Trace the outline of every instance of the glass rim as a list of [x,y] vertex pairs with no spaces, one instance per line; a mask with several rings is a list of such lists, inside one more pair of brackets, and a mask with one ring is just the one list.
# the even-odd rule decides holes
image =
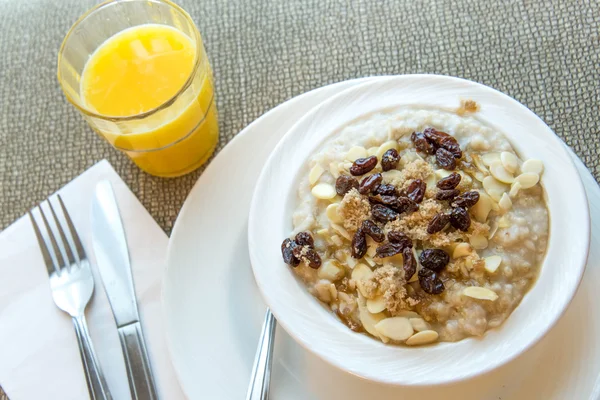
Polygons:
[[[154,114],[171,106],[179,97],[183,93],[190,87],[193,81],[202,60],[200,59],[202,43],[200,33],[197,27],[189,14],[181,7],[169,0],[106,0],[90,9],[80,16],[74,24],[70,28],[63,40],[58,53],[57,72],[57,77],[62,91],[68,101],[82,113],[87,116],[109,121],[114,122],[138,120]],[[61,66],[67,41],[75,29],[77,27],[93,13],[105,7],[118,2],[128,2],[161,3],[166,4],[182,14],[184,18],[194,29],[194,33],[196,41],[196,53],[194,59],[194,64],[189,76],[180,89],[169,99],[157,106],[147,111],[133,115],[123,116],[111,116],[98,113],[86,107],[83,102],[76,101],[65,89],[61,72]]]

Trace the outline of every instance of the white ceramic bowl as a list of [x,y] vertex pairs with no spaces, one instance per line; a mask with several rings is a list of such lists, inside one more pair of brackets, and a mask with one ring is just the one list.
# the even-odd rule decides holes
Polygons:
[[[589,246],[590,226],[587,199],[578,173],[561,141],[539,117],[512,98],[486,86],[457,78],[432,75],[405,75],[369,82],[345,91],[313,109],[286,134],[270,156],[257,183],[249,215],[249,248],[255,279],[267,303],[283,328],[303,346],[337,367],[370,380],[397,385],[428,385],[455,382],[487,372],[513,359],[537,342],[556,322],[574,296],[583,273]],[[412,105],[455,109],[460,99],[472,99],[482,106],[477,117],[504,133],[522,158],[540,158],[545,166],[542,182],[547,193],[551,222],[547,255],[538,280],[504,324],[499,328],[488,331],[482,339],[470,338],[454,343],[439,343],[432,346],[416,348],[386,345],[365,335],[352,332],[306,290],[304,285],[281,259],[280,244],[292,231],[292,213],[297,202],[297,184],[301,173],[307,173],[306,161],[327,138],[355,119],[379,110]]]

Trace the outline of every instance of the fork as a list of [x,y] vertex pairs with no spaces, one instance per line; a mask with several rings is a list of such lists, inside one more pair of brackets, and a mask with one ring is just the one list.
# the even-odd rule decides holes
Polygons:
[[[85,317],[85,309],[93,293],[94,287],[94,281],[89,262],[77,233],[60,195],[56,195],[64,218],[64,223],[61,224],[49,198],[47,202],[58,236],[54,233],[42,208],[41,204],[37,207],[49,239],[50,247],[47,243],[42,232],[31,211],[28,212],[47,268],[53,299],[58,308],[69,314],[72,318],[76,333],[90,397],[94,400],[111,400],[111,396],[92,344]],[[68,240],[64,224],[68,230],[70,238]]]

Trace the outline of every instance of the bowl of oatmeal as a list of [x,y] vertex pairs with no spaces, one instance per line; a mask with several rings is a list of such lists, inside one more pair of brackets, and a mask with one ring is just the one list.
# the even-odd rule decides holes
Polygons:
[[538,341],[554,324],[572,299],[583,273],[589,244],[589,215],[582,183],[562,143],[537,116],[514,100],[488,87],[456,78],[417,75],[393,77],[350,89],[314,109],[289,131],[267,161],[256,188],[249,219],[249,247],[256,283],[280,323],[297,341],[327,361],[347,371],[377,382],[404,385],[442,384],[476,376],[508,362]]

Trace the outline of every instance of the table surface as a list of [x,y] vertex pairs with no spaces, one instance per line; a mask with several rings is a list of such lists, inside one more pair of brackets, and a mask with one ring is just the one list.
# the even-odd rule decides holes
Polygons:
[[[600,67],[600,2],[579,0],[557,1],[508,0],[495,2],[484,0],[431,1],[413,0],[179,0],[180,4],[192,15],[202,33],[215,76],[221,135],[218,150],[254,119],[285,100],[314,88],[342,80],[372,75],[418,73],[433,73],[457,76],[483,83],[506,93],[526,105],[544,120],[583,160],[598,181],[600,177]],[[32,207],[98,161],[107,158],[164,230],[169,234],[179,210],[202,169],[179,178],[161,179],[145,174],[91,131],[80,116],[65,100],[56,79],[56,56],[63,37],[76,18],[97,2],[93,0],[0,0],[0,229],[4,228]]]

